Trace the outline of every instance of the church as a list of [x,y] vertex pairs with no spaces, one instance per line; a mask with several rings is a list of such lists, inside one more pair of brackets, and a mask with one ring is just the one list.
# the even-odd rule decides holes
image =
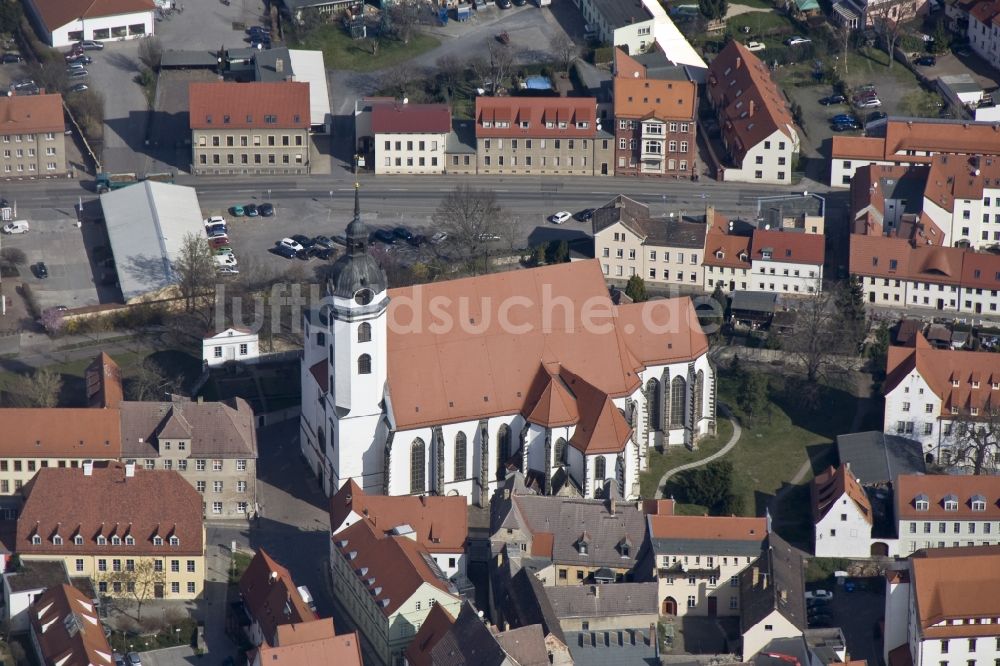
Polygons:
[[646,468],[649,447],[696,446],[699,439],[716,431],[716,374],[691,300],[687,297],[618,305],[612,303],[599,262],[588,260],[391,289],[377,261],[368,252],[369,231],[362,221],[356,189],[354,217],[346,231],[347,249],[329,271],[323,306],[305,315],[300,434],[302,453],[329,496],[350,478],[369,493],[391,495],[460,495],[483,507],[509,471],[519,470],[539,493],[594,498],[612,492],[625,499],[639,497],[639,473]]

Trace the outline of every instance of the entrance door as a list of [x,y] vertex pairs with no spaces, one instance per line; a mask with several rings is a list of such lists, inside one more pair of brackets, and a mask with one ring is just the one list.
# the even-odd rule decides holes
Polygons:
[[944,300],[942,299],[937,299],[937,309],[939,310],[943,310],[944,308]]
[[711,596],[707,598],[708,606],[708,617],[715,617],[717,614],[717,598]]
[[676,615],[677,610],[677,606],[676,601],[671,597],[669,597],[664,600],[662,607],[663,615]]
[[975,305],[975,313],[979,314],[982,313],[982,303],[978,301]]
[[156,583],[154,586],[154,598],[164,598],[164,583]]
[[876,298],[876,296],[875,292],[869,292],[869,301],[870,303],[874,303]]
[[606,163],[602,163],[601,168],[601,175],[608,175],[608,164]]

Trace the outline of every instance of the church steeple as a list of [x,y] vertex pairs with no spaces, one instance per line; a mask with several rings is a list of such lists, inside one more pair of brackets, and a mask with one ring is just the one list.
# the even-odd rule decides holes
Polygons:
[[368,242],[369,232],[361,217],[360,206],[359,183],[355,183],[354,215],[346,230],[347,252],[333,264],[328,283],[328,292],[334,296],[354,299],[361,290],[369,290],[373,295],[385,291],[387,287],[387,277],[375,259],[368,252]]

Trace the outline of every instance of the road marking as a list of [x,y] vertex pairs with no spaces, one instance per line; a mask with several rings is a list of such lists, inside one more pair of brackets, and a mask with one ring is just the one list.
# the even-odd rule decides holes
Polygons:
[[505,189],[496,189],[495,192],[503,192],[505,193],[510,191],[506,189]]
[[398,192],[405,192],[410,191],[406,188],[389,188],[389,191]]

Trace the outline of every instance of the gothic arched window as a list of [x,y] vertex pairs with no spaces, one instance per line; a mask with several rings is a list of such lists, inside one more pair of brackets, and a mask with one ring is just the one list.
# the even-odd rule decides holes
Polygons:
[[602,455],[596,458],[594,467],[595,471],[595,481],[599,482],[604,480],[606,476],[606,460]]
[[425,492],[425,445],[422,439],[416,438],[411,445],[410,476],[410,494],[421,494]]
[[684,410],[686,387],[686,381],[682,376],[676,376],[671,383],[670,408],[670,425],[683,425],[684,421]]
[[454,461],[454,480],[461,480],[467,478],[467,440],[466,436],[463,432],[459,432],[456,436],[455,440]]
[[359,325],[357,335],[359,343],[362,343],[371,341],[371,326],[368,322],[364,322]]
[[364,375],[371,374],[371,359],[370,355],[366,354],[362,354],[358,359],[358,374]]

